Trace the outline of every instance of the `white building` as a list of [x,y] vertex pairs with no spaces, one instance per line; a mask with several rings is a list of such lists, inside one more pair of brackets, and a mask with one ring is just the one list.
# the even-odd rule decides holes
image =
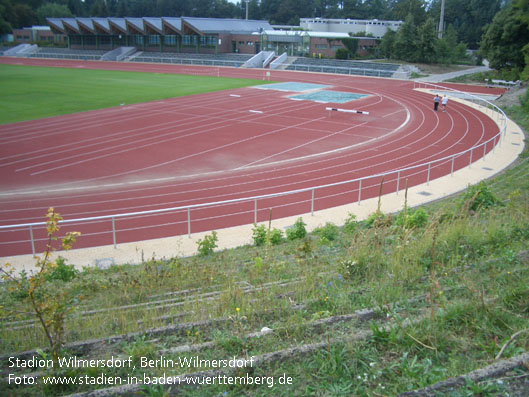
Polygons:
[[312,18],[300,18],[300,27],[306,30],[322,32],[345,33],[351,33],[354,35],[360,33],[364,33],[367,35],[371,35],[376,38],[381,38],[389,29],[396,31],[403,23],[403,21],[381,21],[376,19],[370,20],[338,19]]

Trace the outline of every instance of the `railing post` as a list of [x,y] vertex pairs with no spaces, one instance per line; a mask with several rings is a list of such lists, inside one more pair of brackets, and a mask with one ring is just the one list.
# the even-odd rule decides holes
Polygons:
[[358,199],[358,203],[360,206],[361,196],[362,182],[361,178],[359,181],[359,186]]
[[470,167],[471,169],[472,160],[473,148],[471,148],[470,153],[469,169]]
[[188,206],[187,210],[188,218],[188,236],[190,239],[191,235],[191,222],[190,213],[190,209]]
[[316,189],[312,188],[312,192],[311,205],[311,214],[313,217],[314,213],[314,202],[315,194],[315,190]]
[[428,167],[427,180],[427,186],[429,186],[430,177],[431,167],[431,163],[428,163]]
[[398,196],[399,191],[400,175],[400,169],[397,174],[397,184],[396,193]]
[[485,161],[486,152],[486,148],[487,144],[485,141],[484,146],[483,157],[483,161]]
[[113,244],[115,250],[117,248],[116,239],[115,221],[115,217],[113,217],[111,218],[112,222],[112,226],[113,240]]
[[29,228],[32,251],[33,256],[35,256],[36,255],[34,239],[33,232],[32,224],[31,226],[30,224]]
[[255,198],[254,201],[254,223],[257,223],[257,198]]
[[452,157],[451,168],[451,176],[453,177],[454,168],[455,156]]

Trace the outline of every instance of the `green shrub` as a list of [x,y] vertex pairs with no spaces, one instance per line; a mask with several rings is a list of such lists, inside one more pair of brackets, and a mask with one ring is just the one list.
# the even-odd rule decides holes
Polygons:
[[264,225],[257,225],[255,222],[252,230],[253,234],[252,236],[255,246],[261,246],[265,244],[266,242],[267,231]]
[[302,217],[298,218],[294,225],[286,230],[286,235],[288,240],[291,241],[304,238],[307,234],[306,227],[305,229],[306,224],[303,222]]
[[390,215],[385,214],[379,210],[377,210],[377,211],[368,216],[369,217],[365,220],[365,224],[368,228],[375,227],[386,226],[390,226],[392,222],[392,219]]
[[55,280],[60,280],[66,282],[70,281],[77,277],[79,273],[79,271],[75,269],[73,265],[66,265],[66,259],[59,256],[56,261],[57,266],[54,267],[52,271],[45,275],[48,281]]
[[316,235],[320,237],[320,239],[328,241],[334,241],[338,236],[338,227],[332,223],[328,222],[324,226],[316,228],[313,232]]
[[346,233],[352,234],[356,231],[358,224],[357,220],[356,219],[356,215],[350,213],[347,218],[344,225],[344,229]]
[[415,210],[411,209],[407,209],[406,213],[403,211],[398,214],[395,219],[395,224],[399,226],[403,226],[409,229],[414,228],[420,228],[425,226],[428,220],[428,215],[423,208],[419,208]]
[[272,245],[277,245],[283,242],[284,241],[283,232],[279,229],[275,228],[270,231],[269,240]]
[[201,256],[205,256],[209,255],[213,253],[215,248],[217,248],[217,244],[216,244],[218,240],[216,231],[212,231],[211,235],[206,235],[205,234],[204,239],[200,239],[197,241],[198,251],[198,255]]
[[265,225],[258,225],[254,223],[254,227],[252,230],[253,234],[252,236],[255,246],[261,246],[267,243],[268,238],[269,243],[273,245],[277,245],[283,242],[283,232],[279,229],[275,228],[267,232]]
[[503,206],[502,202],[491,192],[488,186],[484,180],[478,184],[473,186],[469,186],[465,192],[461,195],[460,202],[460,209],[467,205],[469,210],[473,211],[477,211],[485,208],[489,208],[495,206]]

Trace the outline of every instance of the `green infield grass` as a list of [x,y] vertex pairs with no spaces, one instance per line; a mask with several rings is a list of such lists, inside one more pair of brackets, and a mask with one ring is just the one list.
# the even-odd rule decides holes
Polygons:
[[10,65],[0,65],[0,85],[2,94],[0,98],[0,124],[29,120],[117,106],[124,103],[129,104],[145,102],[156,100],[263,84],[263,80],[258,80],[186,75],[134,72],[57,68]]

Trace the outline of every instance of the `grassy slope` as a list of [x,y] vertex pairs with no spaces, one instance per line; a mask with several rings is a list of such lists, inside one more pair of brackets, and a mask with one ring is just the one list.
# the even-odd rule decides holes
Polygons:
[[4,65],[0,65],[0,85],[2,92],[0,99],[0,124],[41,118],[89,110],[118,106],[123,103],[130,104],[241,87],[262,84],[261,80],[251,80],[202,76],[94,70]]

